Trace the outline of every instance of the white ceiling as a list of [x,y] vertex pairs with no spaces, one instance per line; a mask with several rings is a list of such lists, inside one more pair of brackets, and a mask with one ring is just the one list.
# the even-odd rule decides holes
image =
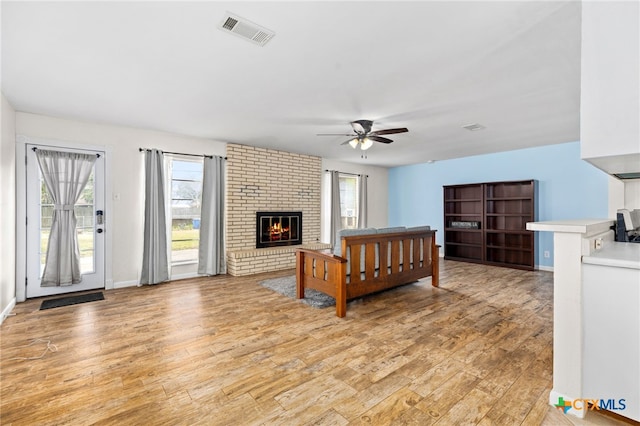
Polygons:
[[[2,2],[2,91],[12,105],[21,111],[158,130],[374,165],[395,166],[579,140],[580,56],[580,3],[575,1],[481,2],[380,2],[374,1],[312,2]],[[358,119],[374,119],[374,130],[392,127],[408,127],[409,133],[388,136],[394,141],[393,145],[374,144],[365,159],[347,145],[341,146],[346,137],[319,137],[316,133],[349,133],[349,122]],[[274,38],[262,48],[217,28],[227,10],[276,32]],[[487,130],[471,132],[460,127],[472,123],[481,123]]]

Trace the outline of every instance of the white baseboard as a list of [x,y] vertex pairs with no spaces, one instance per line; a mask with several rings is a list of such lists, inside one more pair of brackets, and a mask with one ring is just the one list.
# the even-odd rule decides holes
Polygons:
[[[140,285],[138,280],[131,280],[129,281],[113,282],[111,287],[106,287],[106,289],[117,289],[122,288],[139,286]],[[177,274],[172,274],[169,281],[179,280],[183,279],[194,278],[205,276],[192,272],[193,273]]]
[[192,273],[176,274],[172,274],[170,278],[170,281],[185,279],[201,277],[205,276],[206,275],[202,275],[195,272],[190,272]]
[[136,280],[132,280],[130,281],[129,281],[113,282],[111,289],[115,289],[130,287],[134,287],[139,285],[139,282]]
[[[552,389],[549,395],[549,404],[557,408],[557,404],[559,403],[560,398],[562,398],[566,401],[572,401],[580,398],[573,397],[556,391]],[[571,408],[564,415],[571,415],[583,419],[586,413],[586,409],[578,409],[578,410]]]
[[14,296],[6,308],[4,309],[0,315],[0,326],[4,321],[7,317],[8,317],[15,306],[16,304],[16,299]]

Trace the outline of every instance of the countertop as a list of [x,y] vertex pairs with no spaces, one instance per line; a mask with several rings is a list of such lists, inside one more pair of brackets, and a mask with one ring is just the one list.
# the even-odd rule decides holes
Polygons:
[[610,219],[574,219],[570,220],[549,221],[533,222],[526,223],[526,229],[534,231],[544,231],[569,233],[592,234],[608,231],[607,230],[616,222]]
[[640,243],[606,242],[603,248],[592,253],[588,256],[583,256],[582,262],[588,264],[607,266],[636,269],[640,269]]

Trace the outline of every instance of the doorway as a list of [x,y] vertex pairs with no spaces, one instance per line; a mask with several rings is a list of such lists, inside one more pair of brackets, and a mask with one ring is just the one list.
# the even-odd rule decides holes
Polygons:
[[[25,149],[26,161],[26,297],[31,298],[94,289],[105,288],[105,215],[105,152],[90,150],[27,144]],[[56,286],[42,286],[42,275],[44,270],[51,229],[54,205],[45,184],[36,155],[38,149],[84,154],[97,155],[87,182],[73,208],[77,222],[75,228],[79,248],[81,281],[76,284]]]

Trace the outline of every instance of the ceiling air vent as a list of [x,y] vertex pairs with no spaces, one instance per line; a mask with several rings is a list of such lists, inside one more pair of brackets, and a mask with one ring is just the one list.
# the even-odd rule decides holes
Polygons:
[[485,129],[486,127],[480,124],[476,123],[472,124],[468,124],[461,127],[470,131],[476,131]]
[[275,34],[274,32],[236,15],[227,12],[219,26],[224,31],[229,32],[245,39],[257,45],[264,46]]

